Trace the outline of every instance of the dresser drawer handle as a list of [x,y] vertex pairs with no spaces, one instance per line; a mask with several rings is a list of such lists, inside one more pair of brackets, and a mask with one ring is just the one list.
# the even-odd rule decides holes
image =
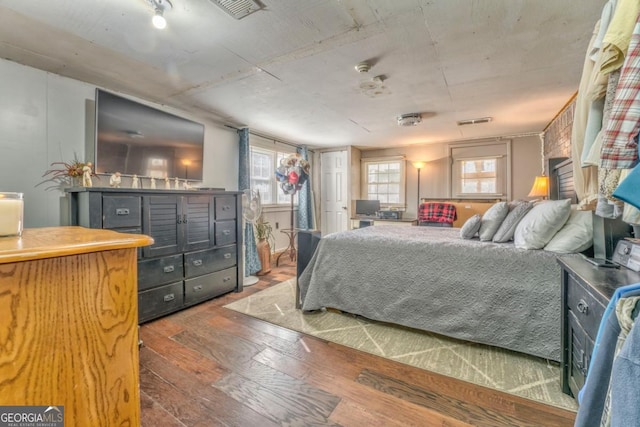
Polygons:
[[198,286],[194,286],[193,289],[194,292],[198,292],[202,290],[203,288],[203,286],[201,285],[196,285]]
[[127,208],[117,208],[116,211],[116,215],[121,216],[128,215],[130,214],[130,210]]
[[195,260],[192,262],[194,266],[201,266],[203,265],[203,261],[200,259],[196,260]]
[[225,211],[226,211],[230,210],[230,206],[228,205],[224,205],[223,207],[222,205],[222,210]]
[[231,231],[229,230],[223,230],[222,234],[227,236],[230,235]]
[[587,303],[582,299],[578,302],[577,306],[577,310],[581,313],[588,315],[588,311],[589,307]]
[[175,299],[175,294],[171,293],[172,294],[168,294],[163,297],[164,302],[169,302]]
[[225,259],[230,259],[232,254],[230,253],[225,253],[224,256]]
[[175,268],[173,265],[168,265],[170,266],[165,266],[163,269],[164,273],[169,273],[174,272]]
[[223,283],[225,283],[231,280],[231,277],[228,276],[223,278]]

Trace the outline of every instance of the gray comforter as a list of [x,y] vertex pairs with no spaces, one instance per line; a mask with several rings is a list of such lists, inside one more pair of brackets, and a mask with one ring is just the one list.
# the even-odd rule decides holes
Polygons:
[[310,311],[330,307],[376,320],[398,324],[460,339],[504,348],[558,361],[561,354],[561,329],[560,268],[553,252],[516,249],[511,243],[496,243],[460,239],[459,229],[428,227],[382,226],[365,228],[327,235],[320,240],[315,254],[299,280],[303,311]]

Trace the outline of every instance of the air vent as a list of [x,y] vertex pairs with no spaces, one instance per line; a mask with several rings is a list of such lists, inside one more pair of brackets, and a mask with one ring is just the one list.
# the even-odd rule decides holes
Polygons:
[[399,126],[414,126],[418,125],[421,121],[422,117],[420,113],[412,113],[408,114],[405,114],[397,117],[397,122]]
[[209,0],[214,4],[219,7],[228,14],[234,18],[238,20],[256,11],[264,8],[264,5],[260,2],[256,0]]
[[491,117],[484,117],[482,118],[470,119],[466,120],[462,120],[457,122],[457,126],[461,126],[474,124],[487,123],[493,120]]

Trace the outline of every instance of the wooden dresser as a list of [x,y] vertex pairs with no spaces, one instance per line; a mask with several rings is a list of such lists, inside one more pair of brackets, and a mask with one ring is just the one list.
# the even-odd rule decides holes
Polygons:
[[25,228],[22,237],[0,237],[0,388],[0,406],[53,406],[64,407],[65,426],[138,426],[140,421],[138,335],[137,322],[137,248],[154,242],[149,236],[125,234],[106,230],[92,230],[80,227]]
[[243,289],[242,258],[242,215],[241,194],[237,192],[194,190],[158,190],[95,187],[69,189],[71,217],[72,224],[86,227],[108,229],[129,233],[142,233],[152,237],[156,242],[139,252],[138,272],[139,323],[145,322],[185,308],[234,290],[239,292]]
[[591,356],[601,319],[608,304],[615,290],[622,286],[640,282],[640,274],[623,267],[618,269],[608,268],[599,268],[578,257],[562,257],[558,259],[562,269],[562,287],[561,291],[562,299],[562,372],[561,385],[564,393],[577,397],[578,392],[584,384],[591,360]]

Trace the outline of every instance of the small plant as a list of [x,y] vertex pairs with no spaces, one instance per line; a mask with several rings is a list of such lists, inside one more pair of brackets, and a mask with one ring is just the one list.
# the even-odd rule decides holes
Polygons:
[[[60,188],[57,186],[73,184],[74,178],[80,179],[84,173],[84,167],[88,165],[91,166],[91,163],[83,162],[79,161],[76,154],[71,162],[55,162],[50,165],[53,169],[47,170],[42,176],[45,180],[36,185],[36,186],[49,182],[57,183],[47,189],[54,188]],[[92,170],[91,175],[96,176]]]
[[273,229],[269,222],[264,220],[264,218],[261,214],[260,216],[254,224],[256,232],[256,238],[259,240],[267,240],[270,244],[272,248],[275,246],[275,238],[273,234]]

